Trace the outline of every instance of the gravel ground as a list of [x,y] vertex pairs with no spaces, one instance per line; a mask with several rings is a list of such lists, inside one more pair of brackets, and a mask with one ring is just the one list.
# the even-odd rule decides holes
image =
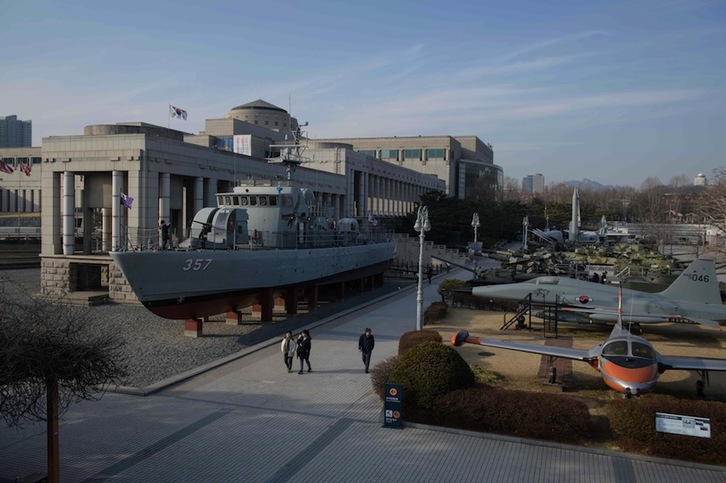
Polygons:
[[[79,312],[87,310],[92,322],[89,326],[92,333],[101,334],[113,333],[123,340],[123,355],[128,362],[128,376],[124,384],[133,387],[143,387],[219,359],[266,340],[280,336],[287,330],[295,331],[312,322],[366,302],[396,290],[398,286],[413,284],[411,280],[393,280],[387,281],[381,288],[359,295],[349,295],[341,302],[334,303],[322,301],[317,309],[309,313],[301,311],[297,315],[287,318],[284,313],[274,312],[274,323],[259,324],[252,321],[244,325],[226,325],[222,318],[204,324],[202,338],[184,337],[183,332],[183,322],[158,317],[141,306],[110,304],[91,307],[78,307]],[[12,297],[38,293],[40,284],[40,270],[36,269],[0,270],[0,293]]]

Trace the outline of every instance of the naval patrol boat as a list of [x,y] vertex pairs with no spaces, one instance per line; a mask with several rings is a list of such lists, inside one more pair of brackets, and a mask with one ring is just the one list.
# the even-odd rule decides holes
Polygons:
[[366,222],[367,231],[353,218],[333,219],[332,210],[317,204],[312,191],[293,182],[292,173],[301,160],[287,157],[284,161],[288,171],[287,180],[256,181],[240,182],[231,192],[216,194],[217,206],[204,208],[195,214],[188,238],[175,250],[119,251],[109,253],[145,307],[157,315],[169,319],[192,319],[234,311],[261,302],[262,294],[281,296],[289,289],[342,282],[381,274],[391,267],[395,246],[390,234]]

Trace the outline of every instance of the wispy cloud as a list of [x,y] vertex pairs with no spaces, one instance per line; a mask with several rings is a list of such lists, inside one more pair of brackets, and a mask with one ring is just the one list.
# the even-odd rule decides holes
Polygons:
[[596,30],[580,32],[570,35],[541,40],[518,48],[506,53],[499,57],[499,61],[505,61],[526,55],[531,53],[548,49],[551,47],[563,44],[572,44],[592,37],[609,35],[605,32]]

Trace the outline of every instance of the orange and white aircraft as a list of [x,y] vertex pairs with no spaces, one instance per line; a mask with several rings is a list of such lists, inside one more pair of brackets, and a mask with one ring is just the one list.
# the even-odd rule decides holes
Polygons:
[[611,388],[629,397],[643,394],[653,389],[660,375],[667,370],[696,370],[702,378],[706,377],[708,371],[726,371],[726,360],[693,357],[667,356],[659,354],[649,342],[643,338],[632,334],[622,323],[622,310],[619,304],[617,322],[607,340],[587,350],[540,345],[493,339],[484,339],[470,336],[467,331],[461,330],[450,339],[453,346],[460,346],[464,343],[507,349],[586,362],[600,373],[605,383]]

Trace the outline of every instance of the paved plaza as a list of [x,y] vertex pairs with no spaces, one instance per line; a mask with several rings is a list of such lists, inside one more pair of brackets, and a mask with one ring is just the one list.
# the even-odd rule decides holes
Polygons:
[[[68,482],[418,482],[486,481],[571,482],[726,482],[726,468],[645,457],[567,445],[409,424],[402,430],[382,427],[382,404],[374,392],[357,350],[357,341],[365,326],[372,328],[376,341],[372,364],[396,353],[400,334],[415,328],[416,290],[410,287],[358,308],[307,326],[312,336],[312,373],[287,373],[277,338],[246,350],[224,364],[170,385],[164,380],[150,396],[108,393],[100,401],[76,403],[64,415],[60,424],[61,481]],[[46,472],[46,425],[40,424],[17,430],[4,427],[0,430],[0,481],[10,481],[34,472]],[[425,306],[437,299],[436,284],[424,284]]]

